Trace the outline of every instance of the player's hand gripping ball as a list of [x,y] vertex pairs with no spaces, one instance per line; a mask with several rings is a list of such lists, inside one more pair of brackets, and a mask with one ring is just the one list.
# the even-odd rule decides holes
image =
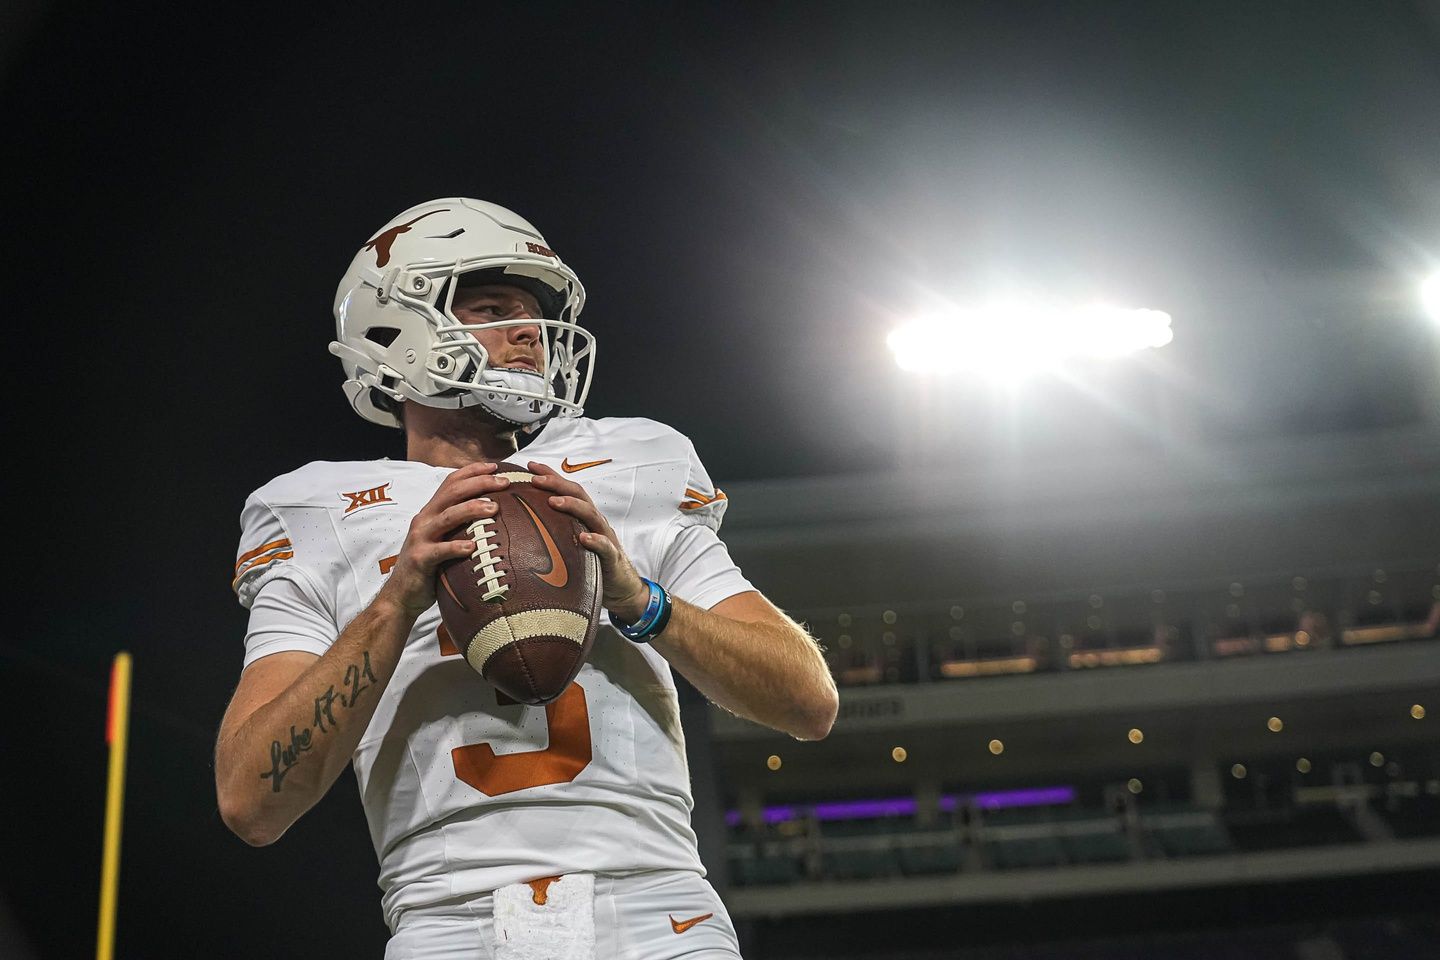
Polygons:
[[579,534],[586,529],[578,520],[549,506],[548,494],[530,485],[531,472],[513,464],[499,463],[495,474],[510,479],[510,486],[489,496],[498,506],[493,515],[451,532],[450,538],[471,538],[477,543],[474,555],[445,563],[437,571],[436,596],[444,627],[472,667],[507,697],[526,704],[545,704],[561,696],[588,657],[597,628],[601,606],[602,584],[599,558],[580,544]]

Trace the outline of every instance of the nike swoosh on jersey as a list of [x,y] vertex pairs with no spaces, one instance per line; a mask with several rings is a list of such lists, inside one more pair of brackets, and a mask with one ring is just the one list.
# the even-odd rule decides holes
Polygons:
[[709,913],[682,921],[678,921],[671,915],[667,915],[670,921],[673,930],[675,934],[682,934],[698,924],[713,917],[714,913]]
[[567,457],[562,461],[561,468],[565,473],[572,473],[613,462],[613,458],[592,461],[575,464],[570,464]]
[[563,588],[568,582],[568,569],[547,527],[524,499],[517,497],[518,502],[523,506],[538,530],[551,561],[550,571],[536,574],[542,581],[556,588]]

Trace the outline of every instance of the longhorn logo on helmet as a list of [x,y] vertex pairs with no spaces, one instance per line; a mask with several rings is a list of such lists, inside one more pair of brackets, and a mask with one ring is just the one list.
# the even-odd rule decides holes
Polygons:
[[449,209],[431,211],[421,215],[406,223],[387,229],[366,244],[362,249],[373,250],[376,254],[376,267],[383,267],[387,265],[390,259],[392,247],[395,241],[400,235],[409,231],[415,223],[437,213],[449,212]]

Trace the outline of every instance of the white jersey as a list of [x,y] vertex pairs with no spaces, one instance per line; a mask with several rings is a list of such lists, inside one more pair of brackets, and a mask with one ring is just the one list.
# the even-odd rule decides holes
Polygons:
[[[380,867],[383,910],[393,931],[399,912],[546,876],[575,872],[618,874],[659,869],[702,870],[689,820],[692,801],[674,681],[667,662],[650,647],[631,643],[604,624],[573,687],[545,708],[501,701],[440,632],[439,611],[433,606],[415,623],[392,679],[352,759]],[[251,614],[244,665],[271,653],[296,650],[321,654],[374,598],[400,550],[411,519],[451,471],[414,461],[314,462],[259,488],[245,503],[234,587]],[[672,595],[703,608],[750,589],[717,535],[727,500],[711,482],[687,438],[649,419],[553,420],[511,462],[542,462],[580,482],[610,523],[640,574],[665,585]]]

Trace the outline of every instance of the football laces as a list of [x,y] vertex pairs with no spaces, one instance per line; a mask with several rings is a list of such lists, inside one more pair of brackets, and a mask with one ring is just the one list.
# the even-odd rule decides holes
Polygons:
[[494,517],[479,519],[471,523],[467,530],[476,543],[476,548],[471,555],[471,559],[476,561],[472,566],[472,570],[477,576],[477,584],[484,592],[481,599],[488,601],[503,599],[508,591],[508,585],[504,581],[504,572],[498,567],[502,560],[497,553],[498,545],[491,540],[496,534]]

